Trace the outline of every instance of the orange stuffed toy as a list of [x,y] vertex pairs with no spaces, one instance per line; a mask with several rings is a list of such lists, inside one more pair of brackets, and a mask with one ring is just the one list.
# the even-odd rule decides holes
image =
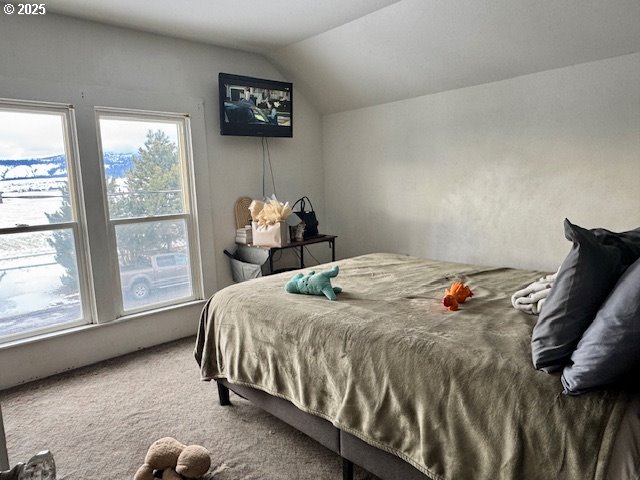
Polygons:
[[445,290],[445,295],[443,299],[443,305],[449,309],[450,311],[454,311],[458,310],[458,306],[460,303],[464,303],[467,298],[473,296],[473,292],[466,286],[460,281],[457,281],[452,284],[450,288]]

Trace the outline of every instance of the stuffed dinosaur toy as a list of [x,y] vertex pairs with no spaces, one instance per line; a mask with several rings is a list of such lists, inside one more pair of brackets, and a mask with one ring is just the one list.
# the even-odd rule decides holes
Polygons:
[[318,295],[325,295],[329,300],[336,300],[336,294],[343,290],[339,287],[332,287],[331,283],[331,279],[337,276],[340,268],[336,266],[331,269],[326,271],[316,273],[312,271],[306,274],[298,273],[293,277],[289,281],[285,286],[285,290],[290,293]]
[[451,311],[457,311],[459,303],[464,303],[466,299],[473,296],[473,292],[469,289],[470,288],[459,281],[457,281],[452,284],[450,288],[445,290],[445,295],[443,299],[443,305]]

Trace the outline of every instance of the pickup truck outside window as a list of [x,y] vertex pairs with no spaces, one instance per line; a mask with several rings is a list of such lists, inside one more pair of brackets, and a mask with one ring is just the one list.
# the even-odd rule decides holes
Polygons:
[[190,269],[187,255],[178,253],[165,254],[153,255],[134,265],[121,265],[121,281],[123,291],[135,301],[145,300],[152,293],[162,297],[162,289],[171,289],[173,293],[178,289],[187,290],[190,283]]

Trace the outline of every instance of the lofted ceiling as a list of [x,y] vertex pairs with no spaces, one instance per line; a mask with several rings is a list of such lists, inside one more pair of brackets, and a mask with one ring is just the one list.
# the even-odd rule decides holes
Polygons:
[[264,55],[323,113],[339,112],[469,86],[640,51],[640,0],[348,0],[191,0],[47,0],[47,11],[221,46],[249,51]]

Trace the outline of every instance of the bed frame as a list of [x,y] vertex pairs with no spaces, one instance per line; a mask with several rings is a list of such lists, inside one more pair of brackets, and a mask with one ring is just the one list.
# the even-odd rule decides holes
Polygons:
[[353,464],[359,465],[383,480],[431,480],[430,478],[400,458],[370,445],[355,436],[341,430],[328,421],[324,419],[300,410],[290,402],[281,398],[270,395],[260,390],[231,383],[224,379],[216,379],[220,405],[225,406],[231,405],[230,398],[230,390],[300,431],[318,442],[325,447],[341,456],[342,460],[343,480],[353,480]]

